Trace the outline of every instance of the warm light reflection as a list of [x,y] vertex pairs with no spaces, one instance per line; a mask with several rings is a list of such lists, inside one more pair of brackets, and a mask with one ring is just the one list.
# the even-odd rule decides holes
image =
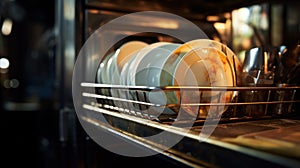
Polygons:
[[12,30],[12,26],[13,24],[12,20],[7,18],[8,19],[5,19],[2,25],[2,26],[1,30],[3,35],[9,35],[10,34]]
[[224,13],[224,17],[227,19],[231,19],[231,13],[227,12],[229,13]]
[[150,27],[148,26],[154,27],[166,29],[177,29],[179,28],[179,24],[177,22],[169,21],[158,21],[156,22],[143,22],[139,25],[146,27]]
[[215,16],[211,15],[213,16],[208,16],[207,15],[206,20],[210,22],[215,22],[220,20],[220,17],[219,16]]
[[226,28],[225,23],[216,22],[215,24],[214,22],[214,27],[220,32],[224,32]]
[[0,61],[0,68],[3,69],[7,69],[8,68],[10,64],[8,59],[6,58],[1,58]]
[[100,14],[100,11],[98,10],[92,9],[91,8],[88,12],[92,14]]

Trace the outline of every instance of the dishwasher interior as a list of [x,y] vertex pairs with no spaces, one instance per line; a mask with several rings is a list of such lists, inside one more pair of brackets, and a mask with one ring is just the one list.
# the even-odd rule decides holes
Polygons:
[[[105,84],[97,82],[97,71],[102,60],[95,63],[93,59],[88,60],[82,59],[75,72],[76,79],[73,78],[73,95],[75,107],[79,121],[87,133],[94,141],[99,143],[103,137],[97,135],[97,131],[103,131],[116,136],[125,141],[138,146],[149,153],[160,153],[169,159],[191,167],[228,167],[245,165],[250,166],[270,166],[297,167],[300,163],[300,143],[299,138],[300,122],[299,118],[300,88],[299,83],[276,85],[265,79],[256,85],[244,85],[240,83],[233,86],[222,87],[218,86],[209,87],[197,86],[138,86]],[[207,34],[209,39],[218,40],[233,49],[235,53],[241,53],[245,55],[237,45],[235,39],[239,36],[234,34],[234,10],[263,3],[261,10],[268,12],[259,16],[270,15],[269,27],[281,22],[273,18],[275,10],[287,13],[288,3],[254,2],[246,4],[238,1],[226,4],[219,4],[214,7],[220,12],[213,11],[210,3],[203,1],[206,5],[200,9],[201,3],[181,3],[182,7],[167,6],[165,3],[140,1],[127,3],[121,1],[117,3],[102,1],[80,2],[78,20],[75,24],[78,34],[76,38],[79,42],[76,47],[78,53],[85,40],[92,36],[96,29],[114,19],[127,13],[152,10],[177,13],[190,19],[195,23]],[[147,96],[151,93],[158,93],[187,94],[196,92],[202,94],[208,92],[230,93],[234,96],[231,101],[225,103],[221,101],[211,102],[196,101],[175,103],[152,103]],[[162,34],[148,32],[140,34],[136,33],[110,48],[109,51],[114,51],[126,41],[137,40],[149,43],[162,42],[176,43],[181,41],[175,38]],[[269,29],[262,27],[260,31],[253,26],[253,30],[256,41],[252,42],[252,47],[258,44],[264,49],[268,48],[267,43],[276,43],[276,28]],[[221,115],[213,116],[206,112],[199,114],[207,108],[216,109],[222,108],[226,109]],[[120,31],[115,31],[115,36],[123,35],[132,30],[130,25],[120,25]],[[222,26],[229,24],[230,31],[221,32],[214,22],[223,22]],[[196,110],[195,115],[186,115],[185,107]],[[157,108],[159,112],[165,109],[169,109],[175,113],[154,113]],[[110,94],[113,92],[130,96],[122,97]],[[209,16],[217,16],[217,21],[209,20]],[[140,25],[141,27],[154,26],[155,22],[151,24]],[[122,146],[108,148],[111,149],[119,148],[121,150]],[[287,33],[283,38],[287,39],[290,35]],[[221,5],[225,5],[228,9],[223,9]],[[234,74],[240,73],[234,68]],[[84,51],[89,55],[92,51]],[[300,72],[295,71],[295,77]],[[83,69],[87,72],[79,73]],[[247,45],[247,41],[241,45]],[[82,76],[76,76],[77,72]]]

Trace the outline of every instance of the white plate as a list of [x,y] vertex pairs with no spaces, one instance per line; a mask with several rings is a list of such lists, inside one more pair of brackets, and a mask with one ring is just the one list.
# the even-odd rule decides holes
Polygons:
[[[226,77],[227,78],[224,78],[226,84],[223,86],[236,86],[237,81],[235,80],[237,79],[234,67],[233,61],[233,57],[235,57],[237,58],[233,52],[227,47],[223,44],[213,40],[203,39],[196,39],[198,40],[194,40],[186,42],[185,44],[181,46],[181,52],[189,52],[196,49],[201,48],[205,48],[209,47],[214,48],[218,50],[218,52],[223,52],[223,54],[218,54],[221,59],[222,63],[223,61],[224,70]],[[214,54],[211,54],[211,57],[215,58]],[[237,67],[238,66],[241,64],[237,63]],[[171,83],[174,84],[174,82]]]
[[[113,56],[108,60],[106,72],[107,72],[107,83],[109,84],[116,85],[120,85],[120,74],[125,63],[133,57],[139,50],[148,45],[147,43],[140,41],[130,41],[128,42],[123,44],[120,48],[115,51]],[[120,98],[123,91],[119,89],[111,89],[110,92],[111,96],[116,98]],[[114,105],[118,107],[122,107],[123,103],[119,101],[113,101]]]
[[178,48],[181,44],[173,43],[160,43],[163,44],[159,46],[154,48],[143,56],[137,67],[135,75],[135,84],[139,86],[144,86],[159,87],[160,85],[160,75],[164,65],[166,61],[173,51]]
[[[183,56],[176,66],[173,81],[173,85],[178,86],[200,86],[207,87],[224,86],[228,86],[228,79],[231,81],[232,74],[227,72],[231,70],[225,54],[221,51],[215,48],[211,47],[200,47],[193,49]],[[223,103],[231,101],[232,97],[232,92],[220,91],[200,91],[196,90],[190,91],[182,90],[179,92],[177,92],[176,97],[177,101],[183,104],[200,103],[198,102],[207,103]],[[217,106],[220,108],[216,108],[216,106],[205,106],[201,107],[195,106],[182,106],[183,110],[194,116],[203,117],[207,117],[207,115],[216,117],[221,115],[228,107]],[[234,84],[231,82],[231,87]]]
[[[167,59],[175,49],[176,49],[182,44],[172,43],[160,43],[163,44],[159,46],[154,48],[142,57],[142,58],[137,67],[134,79],[135,81],[135,85],[140,86],[159,87],[160,85],[160,75],[163,69],[163,65],[164,65]],[[155,91],[156,92],[147,92],[146,95],[147,100],[151,103],[159,105],[165,105],[166,103],[166,99],[164,93]],[[156,116],[162,113],[167,114],[175,114],[173,111],[168,108],[164,108],[152,106],[151,109],[147,109],[147,110],[152,112],[153,113],[151,114]]]
[[[114,55],[114,51],[113,51],[108,54],[104,56],[104,57],[101,61],[99,65],[97,73],[96,82],[102,84],[108,84],[107,81],[108,81],[107,77],[107,73],[106,71],[107,67],[107,63],[110,58]],[[108,89],[96,88],[96,94],[98,94],[108,96],[110,95],[110,91],[106,90]],[[107,103],[107,101],[99,99],[98,98],[99,103]]]
[[234,87],[240,84],[241,80],[242,69],[241,64],[238,58],[234,52],[227,46],[224,44],[213,40],[207,39],[197,39],[195,40],[194,40],[187,42],[182,50],[189,50],[194,48],[203,47],[213,47],[217,49],[222,51],[226,56],[230,65],[233,78],[231,78],[232,81],[227,80],[228,84],[228,86],[232,86],[231,83],[232,82]]
[[[139,74],[141,70],[150,65],[146,65],[148,64],[152,64],[157,61],[158,55],[161,56],[162,53],[155,52],[158,50],[164,50],[161,47],[168,45],[176,45],[168,42],[157,42],[149,45],[143,48],[131,58],[131,60],[127,62],[124,66],[124,68],[121,73],[121,84],[129,86],[148,86],[147,81],[148,81],[145,77],[141,82],[138,78],[136,81],[136,76],[142,77],[136,74]],[[126,92],[122,94],[121,95],[122,98],[126,98],[132,100],[139,100],[136,95],[137,94],[133,91],[129,91],[131,92]],[[137,105],[133,104],[126,103],[128,104],[124,104],[128,109],[136,111],[141,111]],[[168,50],[172,49],[167,47],[164,52],[165,54]],[[160,58],[161,60],[164,56]],[[148,54],[151,53],[153,54]]]
[[114,55],[114,52],[110,52],[109,54],[105,55],[104,59],[102,59],[98,68],[97,75],[97,77],[96,82],[99,83],[104,84],[102,83],[108,84],[106,83],[108,79],[107,78],[107,73],[106,71],[107,67],[107,63],[110,58]]
[[[127,85],[133,86],[137,86],[135,82],[136,82],[135,78],[138,68],[139,65],[141,61],[147,54],[148,53],[154,49],[160,46],[167,44],[170,44],[167,42],[155,42],[157,43],[153,43],[143,48],[138,52],[134,55],[134,58],[130,60],[128,67],[127,78]],[[151,60],[154,61],[156,60]]]
[[115,85],[119,85],[120,79],[120,74],[125,63],[132,57],[133,57],[136,52],[148,45],[147,43],[140,41],[130,41],[128,42],[123,44],[120,48],[116,50],[114,55],[108,60],[107,67],[107,71],[108,83],[114,84]]
[[[236,86],[237,80],[236,74],[239,74],[239,72],[236,73],[235,68],[238,72],[241,68],[239,61],[233,52],[227,47],[223,44],[212,40],[202,39],[195,40],[189,41],[183,44],[173,52],[166,62],[164,66],[164,71],[161,75],[161,86],[167,86],[178,85],[174,81],[174,79],[176,68],[181,60],[186,54],[192,50],[203,47],[209,47],[214,48],[220,52],[219,57],[221,61],[222,59],[225,74],[226,78],[223,78],[224,82],[223,86]],[[170,92],[166,92],[167,102],[169,104],[174,104],[180,103],[178,96],[175,95],[179,93]],[[227,91],[225,97],[227,102],[231,101],[235,95],[233,91]],[[183,73],[182,76],[186,76]]]

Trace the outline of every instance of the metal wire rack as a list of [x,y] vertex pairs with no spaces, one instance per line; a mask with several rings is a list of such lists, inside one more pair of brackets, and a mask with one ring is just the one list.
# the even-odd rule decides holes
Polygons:
[[[97,100],[90,102],[92,106],[108,109],[113,111],[135,116],[152,120],[169,120],[176,119],[178,112],[181,107],[187,107],[190,109],[196,109],[194,113],[198,119],[204,119],[208,117],[215,117],[217,116],[206,114],[200,115],[201,111],[211,108],[216,108],[214,109],[222,108],[224,109],[221,114],[221,118],[260,118],[270,116],[282,116],[295,115],[296,109],[300,102],[299,98],[300,90],[300,86],[269,87],[265,86],[237,87],[210,87],[188,86],[172,86],[158,87],[136,86],[126,86],[91,83],[80,83],[83,89],[82,96],[88,98],[94,98]],[[149,100],[149,93],[161,93],[161,95],[171,94],[170,93],[179,95],[184,93],[188,94],[198,93],[199,100],[195,101],[182,101],[182,97],[179,98],[178,103],[171,103],[167,101],[161,103],[157,102],[154,103]],[[211,93],[213,92],[218,93],[213,101],[201,101],[203,93]],[[223,94],[231,94],[231,100],[224,102],[221,98]],[[93,88],[95,92],[84,91],[84,88]]]
[[[291,150],[285,146],[288,142],[279,143],[278,139],[257,139],[250,137],[266,131],[288,130],[299,124],[299,107],[300,101],[299,96],[300,90],[300,86],[268,87],[261,86],[249,87],[206,87],[184,86],[149,87],[145,86],[130,86],[112,85],[92,83],[81,83],[81,94],[83,99],[80,119],[89,128],[94,131],[100,128],[108,132],[116,134],[126,139],[162,152],[169,156],[177,158],[186,159],[187,162],[201,164],[204,162],[210,162],[212,158],[217,158],[220,153],[220,165],[224,165],[223,160],[229,156],[244,158],[241,164],[253,164],[253,158],[258,158],[255,163],[260,161],[259,165],[289,165],[286,167],[294,167],[299,164],[299,160],[293,160],[285,155],[289,154],[293,158],[299,158],[299,153],[295,152],[288,152]],[[178,104],[173,104],[168,102],[156,103],[149,101],[149,93],[158,93],[197,92],[201,93],[210,91],[225,93],[232,93],[232,99],[226,102],[218,101],[211,102],[193,101],[181,102]],[[176,110],[182,106],[204,108],[208,107],[211,108],[226,107],[219,119],[208,116],[199,116],[194,120],[182,118],[178,121],[178,114]],[[158,136],[158,141],[150,141],[144,137],[160,134],[162,132],[166,132],[168,136],[180,136],[184,137],[180,142],[169,150],[165,151],[164,143],[166,140],[164,136]],[[201,133],[212,129],[211,136],[202,143],[199,143]],[[153,111],[166,108],[171,109],[172,113],[168,113],[164,111],[158,115]],[[272,148],[261,148],[260,143],[272,145]],[[215,151],[208,155],[206,151]],[[220,100],[220,93],[215,100]]]

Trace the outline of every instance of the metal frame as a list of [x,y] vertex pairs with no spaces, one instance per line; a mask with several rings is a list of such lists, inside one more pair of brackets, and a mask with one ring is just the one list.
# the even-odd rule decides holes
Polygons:
[[[224,127],[229,127],[227,134],[218,131],[205,141],[200,142],[201,138],[199,136],[205,119],[200,118],[196,120],[192,128],[184,128],[185,120],[181,122],[181,126],[172,125],[170,118],[175,116],[169,116],[161,118],[152,118],[142,112],[136,111],[129,113],[122,107],[116,107],[115,104],[101,104],[101,99],[105,99],[140,104],[148,106],[160,106],[164,107],[169,105],[160,105],[148,103],[138,99],[135,101],[111,97],[106,95],[90,94],[84,91],[92,88],[121,89],[145,93],[151,91],[157,91],[178,90],[182,89],[191,90],[222,90],[243,92],[248,91],[266,91],[270,94],[273,91],[291,91],[295,94],[300,88],[299,86],[287,87],[201,87],[179,86],[157,87],[133,86],[126,86],[86,83],[82,83],[83,91],[82,96],[88,99],[93,98],[97,98],[99,102],[82,103],[82,106],[84,110],[83,115],[79,116],[81,121],[88,125],[105,130],[124,139],[143,146],[149,149],[159,151],[163,154],[174,160],[179,160],[188,166],[195,167],[213,167],[217,166],[224,167],[229,167],[246,165],[251,166],[278,166],[297,167],[300,163],[298,152],[294,155],[289,152],[285,147],[280,145],[273,149],[260,149],[256,147],[238,144],[225,139],[232,138],[231,140],[249,132],[254,133],[261,131],[281,128],[285,128],[287,123],[291,122],[295,122],[299,125],[300,123],[299,118],[292,116],[283,116],[277,117],[266,115],[263,111],[262,116],[235,116],[236,111],[229,111],[233,114],[222,119],[216,129]],[[161,143],[150,141],[144,138],[160,132],[165,131],[174,136],[183,136],[184,138],[172,148],[168,149]],[[225,104],[232,107],[250,105],[248,106],[293,103],[299,103],[300,100],[295,100],[293,95],[290,100],[284,101],[276,101],[268,99],[264,102],[235,102]],[[218,103],[197,103],[188,105],[201,106],[218,106]],[[284,122],[276,127],[269,127],[270,122],[275,124],[279,122]],[[234,126],[245,127],[243,131],[235,131]],[[104,115],[108,122],[102,122],[100,115]],[[267,140],[259,142],[272,145],[273,142]],[[277,149],[284,149],[286,153],[277,153]],[[231,159],[231,163],[226,161]]]
[[[249,166],[280,166],[297,167],[300,163],[299,159],[294,159],[264,151],[243,147],[239,145],[212,139],[208,141],[200,143],[197,130],[199,127],[190,133],[182,133],[179,128],[172,127],[170,130],[168,124],[139,117],[130,115],[126,113],[119,113],[112,105],[107,108],[100,108],[95,106],[97,102],[91,102],[92,104],[82,104],[86,114],[91,117],[81,117],[80,119],[92,127],[99,128],[126,140],[153,150],[160,151],[168,158],[172,160],[177,161],[191,167],[213,167],[217,166],[226,167],[246,165]],[[56,64],[56,74],[58,86],[58,105],[60,109],[60,126],[61,130],[60,139],[63,146],[67,143],[76,147],[76,132],[76,122],[73,122],[75,113],[72,109],[73,105],[72,96],[72,77],[73,69],[76,58],[76,53],[86,37],[85,26],[87,21],[85,7],[99,9],[101,6],[94,7],[82,1],[70,0],[56,0],[56,20],[55,29],[57,40],[57,54],[58,58]],[[172,148],[165,151],[163,145],[147,141],[141,136],[146,132],[156,133],[160,131],[171,131],[170,134],[184,136],[183,140]],[[73,157],[67,167],[77,167],[78,159],[75,153],[71,153]],[[112,125],[108,125],[97,119],[97,117],[100,113],[106,116]],[[141,131],[137,133],[131,130],[132,122]],[[244,121],[244,125],[251,123],[251,119]],[[250,88],[233,88],[236,89],[246,90]],[[246,105],[233,103],[230,105]],[[260,118],[262,123],[266,118]],[[232,163],[227,161],[232,159]],[[72,149],[73,152],[78,149]],[[133,90],[137,88],[130,88]],[[230,120],[234,123],[236,121]],[[279,88],[273,88],[274,90]]]

